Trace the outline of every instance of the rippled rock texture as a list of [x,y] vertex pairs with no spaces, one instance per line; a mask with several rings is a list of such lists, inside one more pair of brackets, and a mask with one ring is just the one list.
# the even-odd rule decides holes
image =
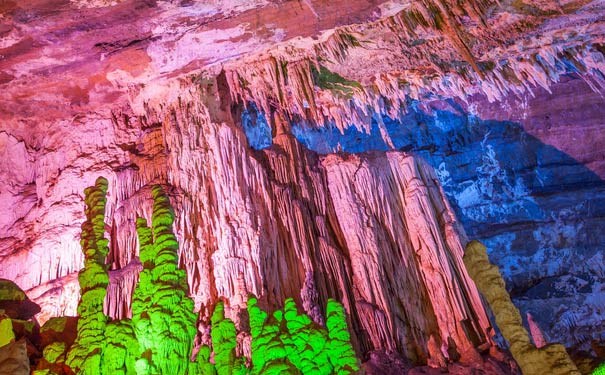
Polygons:
[[[414,360],[442,363],[445,357],[472,361],[478,358],[476,347],[490,344],[489,324],[477,292],[461,263],[463,237],[431,168],[420,160],[401,152],[319,158],[314,152],[305,150],[295,138],[287,133],[287,123],[275,115],[274,126],[283,132],[275,134],[273,147],[257,152],[248,147],[244,133],[233,124],[213,122],[206,107],[195,101],[182,100],[180,105],[170,110],[162,122],[143,130],[123,148],[131,150],[131,165],[123,171],[110,173],[109,227],[112,243],[110,258],[115,268],[128,267],[138,253],[133,223],[136,214],[148,215],[149,195],[146,186],[157,181],[171,185],[176,213],[175,228],[181,244],[181,262],[187,271],[191,294],[202,309],[220,298],[228,299],[232,317],[244,310],[248,293],[257,294],[266,306],[278,306],[286,297],[294,297],[317,322],[324,322],[323,311],[328,298],[334,297],[342,301],[350,315],[359,350],[386,349],[401,353]],[[116,287],[116,293],[107,297],[108,305],[130,303]],[[134,284],[125,284],[126,295],[130,295]],[[219,112],[215,116],[227,119],[229,113]],[[30,280],[26,273],[18,282],[26,283]],[[125,121],[116,121],[113,126],[125,126]],[[430,339],[437,344],[431,353]],[[205,92],[208,98],[219,92]]]
[[[491,260],[499,266],[514,300],[525,316],[530,312],[550,342],[562,341],[569,347],[590,349],[592,339],[601,340],[604,331],[602,262],[604,237],[601,229],[605,224],[605,199],[603,133],[605,113],[603,97],[592,91],[586,83],[570,75],[553,87],[553,94],[537,89],[532,96],[512,97],[503,102],[488,104],[481,98],[474,98],[468,103],[436,101],[428,103],[413,103],[414,109],[400,121],[386,122],[386,130],[395,147],[423,156],[435,169],[444,190],[469,237],[482,239],[487,245]],[[294,132],[305,145],[322,153],[328,153],[339,149],[353,153],[388,149],[375,122],[371,134],[354,131],[338,132],[309,131],[295,125]]]
[[239,325],[248,293],[258,294],[261,305],[271,311],[290,296],[317,322],[323,322],[327,298],[340,299],[350,316],[354,345],[362,354],[377,348],[398,353],[415,361],[441,367],[446,359],[479,362],[478,351],[492,345],[492,332],[478,293],[460,262],[467,235],[485,241],[523,315],[530,312],[548,340],[562,341],[568,347],[586,349],[603,335],[603,250],[605,154],[603,90],[604,82],[605,3],[601,1],[351,1],[344,3],[328,1],[42,1],[1,3],[0,32],[0,277],[15,281],[42,309],[39,320],[76,312],[78,290],[76,273],[82,266],[79,227],[84,218],[81,192],[101,174],[109,179],[106,235],[109,240],[109,287],[104,311],[119,319],[130,315],[132,292],[140,271],[134,218],[151,216],[150,184],[164,184],[177,213],[174,228],[180,243],[180,265],[186,269],[191,295],[204,316],[220,296],[228,299],[227,314]]

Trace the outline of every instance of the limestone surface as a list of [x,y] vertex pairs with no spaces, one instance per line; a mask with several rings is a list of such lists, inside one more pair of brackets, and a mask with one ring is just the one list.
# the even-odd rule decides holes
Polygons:
[[163,184],[175,210],[174,232],[179,242],[178,265],[187,272],[188,291],[202,313],[224,298],[226,315],[239,327],[248,294],[254,293],[270,312],[292,297],[316,323],[324,324],[328,299],[343,301],[355,349],[361,354],[383,351],[439,367],[456,360],[479,361],[481,351],[493,344],[491,328],[478,294],[461,261],[466,235],[487,240],[522,312],[531,312],[549,337],[584,350],[605,331],[602,308],[605,280],[603,267],[604,147],[605,2],[601,0],[468,0],[354,0],[348,1],[296,0],[94,0],[11,0],[0,3],[0,277],[14,281],[43,310],[36,318],[42,323],[54,316],[75,315],[80,293],[76,275],[86,261],[80,250],[80,225],[85,219],[82,191],[102,175],[108,179],[104,235],[107,239],[108,287],[102,310],[114,319],[132,316],[131,297],[143,266],[139,260],[136,218],[152,219],[151,185]]

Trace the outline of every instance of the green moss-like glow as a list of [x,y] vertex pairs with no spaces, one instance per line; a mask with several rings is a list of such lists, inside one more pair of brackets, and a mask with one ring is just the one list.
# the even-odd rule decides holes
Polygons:
[[298,314],[298,309],[293,299],[286,299],[283,311],[277,311],[270,317],[258,307],[256,298],[250,297],[248,301],[248,308],[252,340],[251,344],[252,358],[252,374],[261,374],[265,375],[280,374],[351,374],[358,370],[357,362],[350,341],[344,311],[340,304],[330,299],[328,305],[328,330],[315,324],[306,314]]
[[604,363],[600,365],[593,371],[592,375],[605,375],[605,363]]
[[135,371],[139,374],[164,374],[185,375],[189,366],[187,359],[191,356],[193,340],[196,334],[196,316],[193,311],[193,301],[187,297],[188,286],[185,272],[178,268],[178,242],[172,230],[174,214],[168,198],[160,186],[155,186],[152,190],[154,201],[152,219],[152,228],[148,227],[146,221],[140,218],[136,221],[140,247],[140,258],[144,268],[139,277],[139,282],[135,290],[132,307],[134,330],[143,355],[137,362]]
[[[154,200],[151,229],[145,219],[139,218],[136,223],[140,247],[140,259],[143,265],[134,293],[132,306],[133,318],[110,321],[103,313],[103,304],[109,279],[105,262],[108,252],[108,241],[104,238],[105,226],[104,222],[107,180],[99,178],[94,186],[86,189],[86,220],[82,225],[82,250],[85,256],[84,267],[78,277],[81,288],[81,299],[78,306],[79,316],[76,341],[69,349],[64,342],[53,342],[43,349],[44,360],[34,373],[38,375],[65,375],[63,364],[67,365],[74,374],[95,375],[176,375],[319,374],[350,374],[358,370],[347,327],[345,314],[341,305],[331,299],[328,303],[326,328],[318,326],[305,314],[299,314],[294,299],[286,299],[283,311],[277,310],[270,316],[258,307],[256,298],[251,297],[248,302],[251,337],[251,365],[245,357],[237,357],[237,331],[233,321],[225,317],[224,302],[217,303],[211,318],[211,347],[204,345],[198,351],[195,362],[191,362],[192,346],[197,331],[192,299],[187,296],[188,286],[185,272],[178,268],[178,242],[172,230],[174,215],[167,196],[159,185],[151,189]],[[66,319],[54,318],[42,330],[61,332],[66,328]],[[12,330],[9,319],[0,321],[0,331]]]
[[103,313],[103,304],[109,280],[105,263],[105,259],[108,253],[108,242],[104,237],[105,226],[104,222],[106,199],[105,195],[108,187],[108,181],[101,177],[96,180],[95,186],[87,188],[85,192],[86,209],[85,210],[86,220],[82,225],[81,246],[85,257],[84,268],[79,274],[78,279],[80,286],[81,301],[78,306],[78,314],[80,318],[78,322],[77,337],[67,356],[67,364],[75,373],[85,375],[96,375],[101,374],[101,358],[104,347],[105,329],[108,319]]

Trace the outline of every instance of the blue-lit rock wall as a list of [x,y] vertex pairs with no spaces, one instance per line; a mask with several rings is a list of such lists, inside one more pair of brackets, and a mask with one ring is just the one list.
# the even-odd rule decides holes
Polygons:
[[[605,100],[578,79],[568,78],[550,94],[543,90],[535,90],[534,97],[513,98],[502,103],[490,104],[481,99],[462,104],[449,100],[410,104],[408,113],[398,120],[382,118],[390,140],[396,149],[416,154],[426,159],[436,170],[442,186],[470,239],[480,239],[488,246],[491,260],[500,267],[512,296],[523,315],[531,313],[548,338],[578,349],[589,349],[591,338],[603,339],[605,332],[605,187],[601,168],[605,149],[597,148],[604,138],[597,135],[605,132]],[[337,152],[357,153],[389,149],[379,130],[378,121],[373,121],[371,133],[367,134],[351,126],[343,134],[336,128],[314,128],[298,123],[292,124],[292,131],[298,140],[308,148],[322,154]],[[262,113],[258,113],[244,113],[243,123],[252,146],[258,149],[270,146],[270,129]],[[573,156],[552,145],[552,139],[566,139],[561,137],[576,137]],[[573,102],[579,86],[585,100]]]

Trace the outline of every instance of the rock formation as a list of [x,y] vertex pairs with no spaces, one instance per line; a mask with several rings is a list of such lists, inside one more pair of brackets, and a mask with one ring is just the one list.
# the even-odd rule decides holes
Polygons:
[[[108,320],[103,311],[103,306],[109,281],[105,259],[109,251],[108,240],[104,237],[105,227],[104,221],[108,181],[100,176],[96,181],[94,186],[89,187],[85,190],[86,202],[86,221],[82,224],[81,245],[85,260],[84,268],[79,272],[78,279],[81,297],[78,306],[78,333],[75,341],[67,354],[66,363],[74,372],[89,375],[98,374],[101,367],[104,342]],[[68,350],[64,346],[63,351]]]
[[[74,320],[63,317],[50,319],[43,327],[44,340],[40,344],[43,349],[43,357],[36,365],[35,375],[93,374],[97,375],[122,374],[173,374],[203,375],[259,374],[308,373],[349,375],[356,373],[359,369],[348,331],[346,316],[342,305],[331,299],[327,302],[326,327],[320,327],[305,314],[300,314],[292,298],[285,301],[284,311],[275,311],[271,317],[257,306],[257,298],[249,296],[247,302],[247,320],[250,324],[250,332],[238,332],[233,321],[225,317],[223,301],[216,303],[211,319],[211,348],[204,344],[193,352],[194,339],[197,334],[193,300],[188,297],[185,271],[178,268],[178,243],[172,230],[174,212],[161,186],[155,185],[152,189],[153,203],[152,228],[148,227],[145,219],[137,218],[137,230],[140,246],[140,259],[143,265],[133,298],[133,320],[126,318],[109,320],[102,310],[108,279],[105,261],[108,241],[104,237],[107,180],[100,176],[93,186],[86,189],[86,220],[82,225],[82,250],[87,261],[78,278],[81,283],[82,296],[78,306],[77,334],[70,338],[67,323]],[[20,357],[25,357],[28,363],[32,358],[25,353],[16,356],[14,320],[0,316],[0,355],[1,371],[22,372],[18,367]],[[243,356],[236,356],[240,334],[251,337],[248,350],[250,361]],[[10,294],[5,287],[4,297],[25,296],[22,291],[15,287]]]
[[4,314],[13,319],[28,320],[41,311],[40,306],[32,302],[23,290],[20,289],[13,281],[2,279],[0,279],[0,311]]
[[25,338],[8,344],[0,347],[0,374],[5,375],[26,375],[30,374],[29,359],[27,353]]
[[13,374],[17,375],[30,374],[30,363],[33,363],[40,355],[37,348],[40,338],[38,327],[35,323],[31,321],[33,316],[40,311],[40,307],[30,300],[23,291],[13,282],[8,280],[0,279],[0,374],[5,375]]
[[[188,365],[186,359],[191,356],[194,339],[196,335],[196,315],[193,310],[193,301],[187,296],[188,288],[185,271],[178,268],[178,243],[172,229],[174,213],[168,199],[161,186],[153,186],[152,193],[154,201],[152,220],[152,226],[148,227],[145,219],[137,218],[136,224],[140,247],[139,255],[143,268],[133,298],[131,337],[138,339],[138,345],[123,346],[134,355],[138,355],[139,351],[131,347],[140,346],[140,353],[148,353],[148,357],[144,356],[136,362],[137,371],[144,374],[169,373],[181,375],[187,373]],[[123,324],[127,325],[128,321],[124,320]]]
[[512,354],[525,375],[544,374],[577,375],[581,374],[561,344],[547,345],[539,349],[533,345],[527,332],[523,325],[521,315],[510,299],[503,280],[498,268],[489,262],[485,246],[477,241],[471,241],[466,247],[464,261],[469,273],[488,302],[495,315],[496,322],[504,337],[509,343]]
[[[430,358],[425,346],[432,334],[441,347],[450,348],[470,361],[476,357],[475,346],[490,341],[486,331],[490,327],[475,290],[468,285],[468,277],[461,264],[462,248],[456,223],[430,169],[418,160],[400,153],[345,159],[335,156],[320,160],[284,131],[285,124],[277,113],[274,120],[279,130],[274,139],[275,145],[259,154],[246,148],[243,133],[229,125],[212,123],[204,107],[183,101],[164,125],[169,129],[165,134],[183,137],[177,140],[166,139],[168,147],[174,150],[175,158],[167,161],[175,176],[168,181],[187,198],[176,204],[176,233],[197,228],[197,236],[181,236],[182,258],[188,272],[192,293],[203,306],[209,304],[213,295],[228,298],[235,317],[239,306],[246,308],[242,292],[257,294],[268,306],[275,306],[291,295],[319,322],[327,299],[334,296],[343,302],[352,319],[358,348],[364,351],[378,348],[399,351],[420,361]],[[200,214],[194,218],[206,224],[200,226],[182,211],[185,206]],[[236,161],[221,156],[226,152],[243,156]],[[180,181],[181,170],[194,178]],[[441,278],[426,272],[433,270],[448,277]],[[217,165],[216,169],[205,170],[202,165]],[[444,348],[438,355],[450,356]],[[202,127],[205,131],[203,139],[198,136]],[[426,300],[426,305],[413,302]]]
[[426,0],[278,1],[42,0],[33,2],[8,1],[0,5],[0,275],[15,282],[43,309],[37,317],[42,324],[52,316],[75,315],[79,292],[76,275],[85,262],[79,247],[83,189],[102,175],[108,178],[106,216],[108,287],[102,310],[114,319],[132,317],[132,295],[144,265],[138,262],[137,217],[152,220],[151,185],[163,184],[175,210],[174,232],[180,244],[178,266],[186,271],[190,296],[203,317],[219,299],[225,299],[225,313],[240,329],[248,294],[256,294],[263,309],[276,310],[290,297],[318,324],[326,323],[325,309],[331,297],[343,302],[358,354],[381,350],[440,368],[455,360],[479,361],[478,352],[492,344],[492,332],[480,298],[461,261],[467,233],[488,242],[522,313],[531,312],[549,337],[586,351],[605,330],[600,303],[605,277],[602,267],[605,194],[604,130],[605,4],[598,0],[564,1]]
[[526,317],[527,317],[527,323],[529,327],[529,330],[534,346],[539,349],[547,345],[547,342],[542,331],[529,312]]

